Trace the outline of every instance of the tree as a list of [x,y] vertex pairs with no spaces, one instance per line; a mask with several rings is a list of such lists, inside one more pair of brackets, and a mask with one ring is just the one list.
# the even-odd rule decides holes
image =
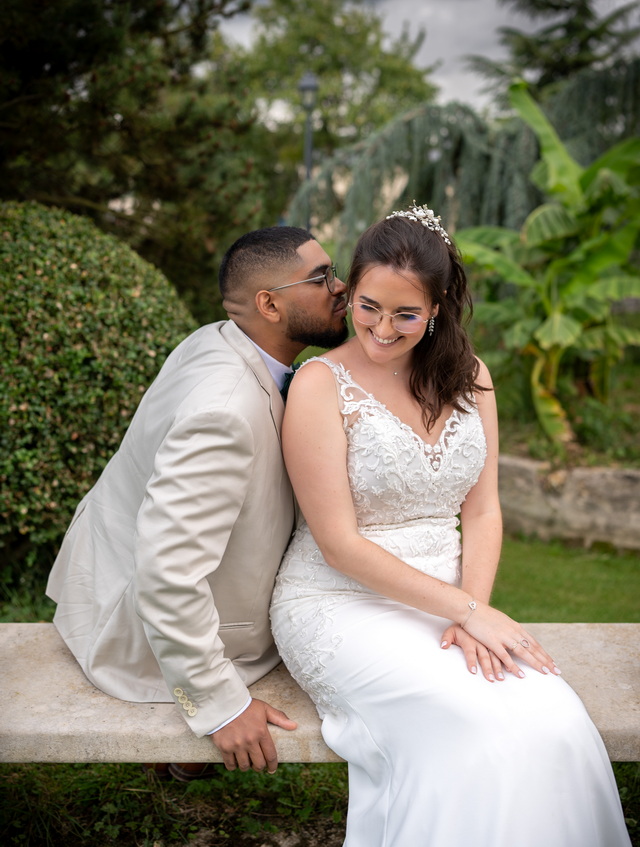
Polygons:
[[600,69],[612,66],[616,60],[624,58],[626,50],[640,37],[640,26],[628,26],[629,19],[640,6],[640,2],[630,2],[601,18],[596,14],[594,0],[499,0],[504,5],[509,4],[532,19],[550,19],[550,23],[531,35],[511,27],[499,27],[500,43],[510,52],[507,61],[497,62],[482,56],[472,55],[467,57],[468,66],[490,81],[489,89],[498,95],[503,94],[513,79],[520,78],[527,79],[537,97],[546,89],[554,88],[586,68]]
[[559,393],[559,379],[568,356],[583,360],[589,368],[589,388],[603,403],[609,400],[609,377],[612,364],[620,359],[626,345],[640,345],[640,330],[618,325],[611,304],[628,297],[640,297],[640,275],[633,259],[640,236],[640,139],[632,138],[619,143],[585,169],[571,157],[547,119],[527,91],[524,82],[510,87],[512,106],[537,135],[541,148],[541,158],[530,176],[546,196],[546,201],[531,212],[520,231],[496,227],[477,227],[458,232],[455,237],[465,259],[513,288],[510,297],[477,304],[476,320],[500,327],[505,352],[529,360],[531,395],[540,425],[550,440],[562,444],[573,440],[574,436]]
[[298,85],[306,71],[316,74],[319,85],[313,116],[313,143],[316,162],[344,147],[368,136],[406,109],[433,99],[437,89],[427,80],[431,69],[419,69],[412,62],[426,34],[421,29],[411,38],[406,30],[401,37],[386,44],[380,16],[358,4],[337,0],[313,0],[303,6],[293,0],[268,0],[252,7],[255,37],[250,48],[236,48],[235,57],[259,106],[262,121],[270,129],[271,188],[280,203],[280,214],[284,212],[300,180],[305,114],[302,108]]
[[269,0],[253,7],[252,14],[256,23],[256,42],[243,57],[252,88],[261,101],[264,114],[271,114],[275,104],[286,105],[287,117],[299,126],[302,122],[298,84],[305,71],[311,71],[318,77],[319,87],[315,113],[314,146],[323,154],[330,154],[337,148],[365,137],[404,110],[434,98],[437,89],[426,79],[432,69],[419,69],[412,63],[426,34],[420,29],[412,39],[406,29],[401,37],[386,44],[381,18],[360,4],[348,4],[343,0],[311,0],[302,10],[297,0]]
[[[339,148],[334,155],[323,160],[310,181],[304,183],[294,195],[289,211],[289,222],[303,226],[310,197],[318,225],[334,239],[337,262],[346,266],[359,234],[378,217],[415,199],[437,210],[451,233],[462,227],[489,225],[519,230],[530,213],[545,200],[542,191],[527,177],[539,158],[539,143],[532,129],[518,118],[486,121],[467,106],[454,103],[440,105],[425,103],[396,117],[389,124],[358,143]],[[587,166],[620,141],[640,136],[640,58],[599,71],[587,70],[574,76],[545,106],[545,111],[571,154],[581,165]],[[589,91],[589,109],[583,108]]]
[[248,7],[246,0],[56,0],[9,0],[4,5],[0,44],[0,197],[44,202],[89,215],[104,229],[122,237],[170,276],[201,318],[212,318],[214,258],[234,237],[260,221],[265,182],[254,166],[252,151],[263,148],[263,131],[256,123],[241,80],[227,73],[223,64],[206,76],[194,74],[194,68],[208,53],[211,31],[220,19]]

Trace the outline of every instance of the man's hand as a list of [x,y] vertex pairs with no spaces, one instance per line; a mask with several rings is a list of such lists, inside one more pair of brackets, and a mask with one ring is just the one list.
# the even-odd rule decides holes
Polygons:
[[276,749],[268,729],[268,722],[287,730],[297,729],[297,724],[291,720],[281,711],[260,700],[253,699],[248,708],[238,717],[223,728],[212,734],[211,738],[222,754],[224,763],[228,770],[238,769],[246,771],[252,768],[259,773],[266,769],[270,774],[275,773],[278,763]]

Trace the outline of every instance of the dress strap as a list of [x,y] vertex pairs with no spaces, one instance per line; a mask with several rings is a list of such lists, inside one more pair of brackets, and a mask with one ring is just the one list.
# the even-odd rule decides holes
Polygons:
[[315,361],[321,362],[331,369],[335,379],[339,398],[339,406],[344,422],[345,428],[353,422],[355,416],[365,407],[380,406],[379,402],[354,381],[350,371],[345,368],[341,363],[337,363],[324,356],[317,356],[306,360],[301,367]]

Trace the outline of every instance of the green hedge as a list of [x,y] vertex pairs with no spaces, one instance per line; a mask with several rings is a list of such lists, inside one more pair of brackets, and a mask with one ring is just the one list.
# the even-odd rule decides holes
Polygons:
[[118,445],[145,388],[151,382],[169,351],[196,326],[167,279],[128,247],[99,231],[88,219],[36,204],[0,203],[0,285],[3,307],[0,317],[0,525],[0,584],[6,586],[46,576],[77,503],[91,486]]

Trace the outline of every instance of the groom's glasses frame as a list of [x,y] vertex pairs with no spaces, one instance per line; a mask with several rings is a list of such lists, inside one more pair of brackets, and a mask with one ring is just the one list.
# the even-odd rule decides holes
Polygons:
[[335,282],[337,278],[337,267],[334,265],[330,265],[322,275],[275,287],[265,290],[270,291],[274,291],[290,287],[304,283],[326,284],[328,290],[332,295],[335,290]]

